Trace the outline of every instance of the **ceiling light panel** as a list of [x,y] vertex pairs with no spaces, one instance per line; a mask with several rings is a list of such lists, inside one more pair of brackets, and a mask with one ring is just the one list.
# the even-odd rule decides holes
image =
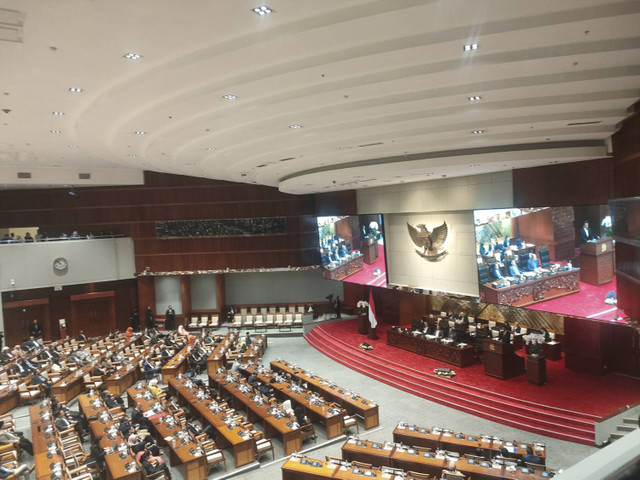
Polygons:
[[132,60],[137,60],[141,58],[141,56],[140,54],[132,53],[128,53],[124,55],[124,59],[125,58]]
[[252,9],[252,11],[258,15],[263,16],[275,12],[270,7],[266,6],[262,6]]
[[466,52],[477,50],[479,47],[480,46],[476,43],[471,43],[473,44],[467,44],[463,46],[463,51]]

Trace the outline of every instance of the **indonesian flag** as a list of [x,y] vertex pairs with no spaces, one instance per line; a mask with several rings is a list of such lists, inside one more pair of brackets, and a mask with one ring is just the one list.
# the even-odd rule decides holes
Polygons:
[[376,318],[375,307],[372,292],[372,290],[370,290],[368,312],[368,316],[371,327],[371,328],[375,328],[376,327],[378,322]]

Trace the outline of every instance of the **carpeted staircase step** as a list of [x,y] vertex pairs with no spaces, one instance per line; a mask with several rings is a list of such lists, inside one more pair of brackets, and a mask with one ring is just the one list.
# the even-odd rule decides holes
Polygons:
[[385,383],[423,398],[480,416],[496,422],[566,440],[593,445],[594,441],[594,425],[592,416],[585,417],[577,412],[568,413],[561,409],[548,408],[529,402],[521,403],[508,397],[445,380],[399,365],[346,344],[326,333],[320,328],[316,328],[306,336],[308,342],[322,353],[354,370]]

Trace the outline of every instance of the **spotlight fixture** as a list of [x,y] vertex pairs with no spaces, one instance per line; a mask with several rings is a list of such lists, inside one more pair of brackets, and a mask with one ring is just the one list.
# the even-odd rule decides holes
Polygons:
[[139,135],[143,135],[147,133],[144,131],[135,131],[135,134]]
[[468,100],[472,102],[475,101],[481,100],[482,97],[480,96],[472,96],[468,97]]
[[233,100],[237,99],[237,96],[232,94],[224,94],[222,98],[229,100]]
[[288,126],[293,129],[301,129],[302,127],[303,126],[298,124],[295,124]]
[[69,148],[74,149],[80,148],[77,146],[79,145],[69,145]]
[[470,133],[474,134],[480,134],[484,133],[484,130],[475,130]]
[[141,55],[134,53],[128,53],[124,55],[124,59],[125,58],[132,60],[137,60],[141,58]]
[[61,134],[61,131],[59,130],[51,130],[50,132],[53,134]]
[[210,151],[212,151],[216,150],[216,147],[209,147],[205,150]]
[[54,115],[57,116],[63,116],[65,112],[55,111],[51,113]]
[[474,44],[468,44],[463,46],[463,51],[468,52],[468,51],[477,50],[479,46],[477,43],[472,43]]
[[76,87],[73,87],[69,88],[69,91],[73,93],[79,93],[83,91],[83,88]]
[[127,156],[131,157],[135,157],[138,155],[134,154],[130,154]]
[[275,12],[269,7],[267,6],[261,6],[253,9],[252,10],[253,12],[261,16],[263,16],[267,14]]

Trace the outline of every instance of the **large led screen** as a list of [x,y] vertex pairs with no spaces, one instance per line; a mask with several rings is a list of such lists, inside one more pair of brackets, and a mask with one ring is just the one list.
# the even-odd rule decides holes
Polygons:
[[607,205],[546,207],[479,210],[474,212],[477,272],[480,286],[481,299],[486,302],[508,305],[561,314],[606,320],[611,320],[626,316],[616,306],[617,299],[615,275],[615,244],[611,235],[611,221]]
[[387,252],[388,278],[391,285],[404,286],[431,292],[442,292],[473,296],[479,296],[477,280],[473,216],[472,210],[467,212],[445,213],[384,214]]
[[385,287],[387,283],[385,255],[385,242],[382,216],[377,214],[371,215],[317,217],[320,252],[324,278],[348,282],[381,287]]

